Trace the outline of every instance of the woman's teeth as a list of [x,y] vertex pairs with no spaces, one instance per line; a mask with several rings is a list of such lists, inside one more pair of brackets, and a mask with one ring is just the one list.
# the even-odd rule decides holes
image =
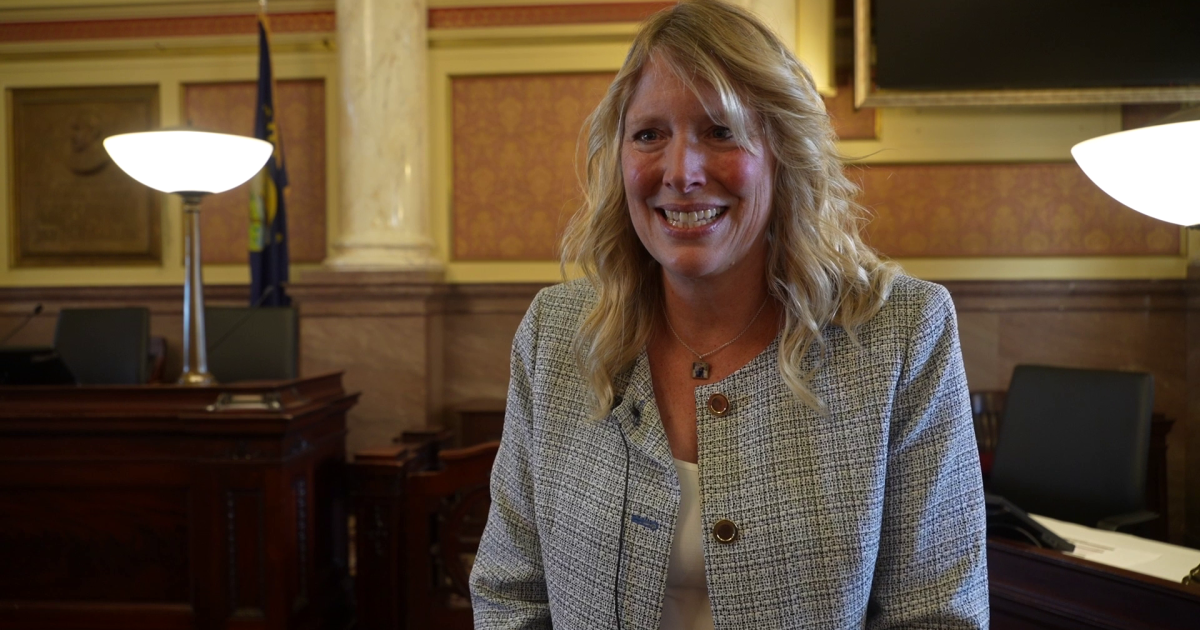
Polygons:
[[724,212],[724,209],[713,208],[705,210],[689,212],[679,212],[667,210],[663,210],[667,222],[673,227],[686,229],[691,228],[700,227],[711,223]]

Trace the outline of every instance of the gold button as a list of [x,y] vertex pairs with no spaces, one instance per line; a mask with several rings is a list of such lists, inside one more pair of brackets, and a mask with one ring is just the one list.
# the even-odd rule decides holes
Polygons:
[[708,406],[711,412],[717,416],[724,416],[728,411],[730,407],[728,399],[722,394],[716,393],[711,396],[708,401]]
[[712,530],[714,537],[718,542],[726,544],[732,543],[738,536],[738,529],[735,523],[727,519],[721,519],[716,522]]

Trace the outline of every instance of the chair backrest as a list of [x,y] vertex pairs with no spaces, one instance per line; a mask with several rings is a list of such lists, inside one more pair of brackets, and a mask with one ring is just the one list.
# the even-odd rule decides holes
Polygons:
[[408,628],[437,628],[441,630],[469,629],[473,627],[468,580],[472,563],[485,525],[490,504],[489,477],[500,442],[493,441],[462,449],[440,451],[439,456],[440,470],[412,473],[407,479],[406,533],[408,540],[406,568],[406,603]]
[[990,490],[1005,497],[1025,511],[1091,526],[1106,517],[1137,511],[1143,508],[1153,402],[1153,375],[1144,373],[1021,365],[1014,370],[989,481]]
[[167,346],[166,339],[161,336],[152,336],[149,340],[147,362],[147,383],[164,383],[165,367],[167,356]]
[[64,309],[60,311],[56,325],[54,347],[80,384],[141,384],[147,381],[147,364],[150,324],[150,316],[148,308],[108,308]]
[[993,453],[998,441],[1006,393],[1002,391],[980,391],[978,392],[971,392],[970,396],[977,446],[980,453]]
[[292,307],[207,307],[205,311],[205,326],[208,349],[208,368],[218,382],[225,383],[254,380],[280,380],[297,378],[298,372],[299,334],[297,310]]

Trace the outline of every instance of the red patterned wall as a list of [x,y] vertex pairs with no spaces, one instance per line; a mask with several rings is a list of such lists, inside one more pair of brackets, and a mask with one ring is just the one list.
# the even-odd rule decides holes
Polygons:
[[[962,164],[853,166],[851,175],[864,185],[863,203],[876,214],[866,231],[869,241],[889,255],[902,257],[1135,255],[1178,255],[1181,246],[1179,229],[1126,209],[1094,186],[1073,163],[1042,164]],[[453,83],[453,184],[452,201],[453,257],[458,260],[554,260],[563,226],[581,201],[574,167],[581,124],[603,94],[612,75],[601,73],[454,78]],[[827,102],[842,137],[874,137],[875,112],[853,112],[838,98]]]
[[[280,112],[279,124],[290,185],[286,195],[290,256],[292,262],[322,262],[326,252],[326,182],[325,87],[322,79],[278,81],[276,97]],[[243,135],[253,135],[256,82],[234,82],[186,85],[184,91],[185,117],[195,128]],[[248,260],[249,200],[249,183],[230,191],[205,198],[202,209],[202,255],[205,263],[246,264]]]
[[611,73],[467,77],[452,79],[453,223],[453,258],[460,260],[549,260],[557,258],[557,243],[567,219],[580,203],[578,180],[574,168],[581,124],[602,97],[615,74]]
[[1125,208],[1096,187],[1074,163],[1030,164],[879,165],[852,169],[851,176],[862,183],[865,192],[860,201],[875,213],[866,231],[870,243],[890,256],[901,257],[988,256],[1179,255],[1181,247],[1179,228]]

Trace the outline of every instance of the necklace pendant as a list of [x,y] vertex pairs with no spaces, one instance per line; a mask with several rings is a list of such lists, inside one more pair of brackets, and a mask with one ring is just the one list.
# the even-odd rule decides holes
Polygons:
[[699,380],[708,380],[710,377],[710,364],[701,360],[693,362],[692,369],[692,378]]

